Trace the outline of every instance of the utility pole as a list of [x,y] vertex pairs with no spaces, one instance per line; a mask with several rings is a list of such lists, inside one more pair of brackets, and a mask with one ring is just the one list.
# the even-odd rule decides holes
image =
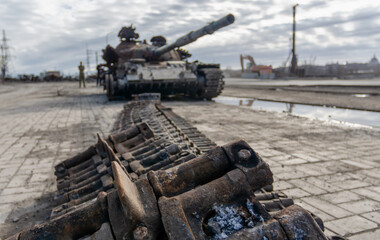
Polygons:
[[8,51],[9,48],[7,44],[7,40],[5,32],[5,30],[2,31],[3,35],[1,42],[0,49],[1,47],[1,60],[0,64],[1,72],[1,79],[4,81],[8,70],[9,60],[10,57]]
[[95,51],[96,61],[96,66],[98,66],[98,55],[97,51]]
[[86,55],[87,69],[87,74],[90,70],[90,56],[91,52],[88,48],[88,44],[86,42]]
[[295,46],[296,28],[296,18],[295,20],[296,14],[296,7],[300,4],[297,4],[293,6],[293,32],[292,55],[291,66],[291,70],[290,72],[295,74],[297,71],[297,57],[295,51]]

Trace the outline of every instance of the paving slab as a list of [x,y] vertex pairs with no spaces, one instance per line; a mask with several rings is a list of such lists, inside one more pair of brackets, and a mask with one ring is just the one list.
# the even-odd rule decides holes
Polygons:
[[[380,175],[379,160],[380,132],[379,128],[352,127],[300,117],[296,117],[288,114],[253,110],[243,106],[228,106],[216,103],[212,104],[202,103],[178,103],[172,102],[171,107],[176,113],[187,119],[211,139],[221,144],[240,138],[244,139],[255,149],[255,145],[266,147],[257,149],[258,153],[267,161],[274,173],[275,179],[274,188],[282,191],[294,199],[296,203],[317,214],[327,223],[327,232],[344,235],[350,239],[380,239],[378,221],[379,214],[378,205],[380,201],[380,189],[379,185]],[[297,161],[291,162],[292,159],[301,159],[307,162]]]
[[358,216],[352,216],[348,217],[331,221],[325,223],[326,228],[330,229],[329,230],[341,235],[347,235],[347,232],[348,233],[352,234],[374,229],[378,227],[378,225],[377,224],[362,217]]
[[[257,111],[240,106],[231,106],[208,102],[189,102],[169,101],[164,104],[172,107],[175,112],[186,119],[215,142],[220,145],[243,138],[268,162],[275,176],[275,189],[281,190],[307,209],[319,215],[326,223],[328,232],[341,234],[353,239],[377,239],[379,235],[380,169],[380,149],[380,129],[368,128],[350,127],[290,115],[286,113],[274,113],[261,110]],[[86,89],[77,89],[77,83],[63,83],[15,84],[7,87],[8,91],[0,93],[0,237],[4,236],[16,227],[26,227],[44,220],[52,206],[48,204],[55,190],[54,165],[82,151],[96,142],[95,134],[98,132],[105,136],[109,133],[115,120],[125,101],[108,102],[102,90],[90,83]],[[14,224],[12,219],[34,211],[40,208],[40,214],[30,214],[28,220],[21,220]],[[353,221],[358,223],[352,228],[348,227]],[[57,96],[58,88],[62,96]]]
[[[108,102],[101,88],[96,87],[91,82],[86,89],[78,89],[77,83],[62,82],[60,83],[46,83],[14,84],[6,85],[9,91],[0,93],[0,238],[7,236],[24,228],[45,220],[51,210],[52,193],[56,190],[54,171],[54,165],[82,151],[96,142],[96,132],[106,135],[109,133],[118,114],[122,109],[124,102]],[[61,96],[57,96],[57,89],[60,89]],[[15,223],[12,219],[21,219]],[[25,219],[20,217],[26,215]],[[0,85],[1,89],[5,85]]]

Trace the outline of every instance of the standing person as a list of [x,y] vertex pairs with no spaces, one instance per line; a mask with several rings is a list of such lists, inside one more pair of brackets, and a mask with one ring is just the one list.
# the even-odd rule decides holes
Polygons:
[[79,86],[81,89],[81,84],[83,80],[83,85],[84,89],[86,87],[85,84],[85,76],[84,72],[85,68],[82,64],[82,63],[81,61],[79,67],[78,65],[79,73]]
[[100,86],[101,84],[101,82],[102,78],[101,80],[104,71],[102,63],[101,65],[100,63],[97,67],[97,79],[96,86]]

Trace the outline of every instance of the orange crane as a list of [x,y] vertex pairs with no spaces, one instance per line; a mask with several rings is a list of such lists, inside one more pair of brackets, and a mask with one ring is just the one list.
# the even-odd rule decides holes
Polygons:
[[[272,66],[270,65],[256,65],[256,64],[252,56],[250,55],[242,55],[241,53],[240,58],[240,59],[242,70],[242,72],[246,72],[251,72],[256,73],[260,76],[263,74],[271,74],[272,72]],[[244,61],[245,59],[249,61],[249,63],[247,66],[247,67],[246,71],[245,71],[244,66]]]

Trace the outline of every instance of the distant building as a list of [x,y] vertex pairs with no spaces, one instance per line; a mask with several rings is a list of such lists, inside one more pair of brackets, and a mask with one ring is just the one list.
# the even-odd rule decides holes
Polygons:
[[378,60],[375,54],[370,61],[366,63],[352,63],[346,62],[345,64],[333,63],[322,66],[306,64],[298,68],[304,69],[304,77],[327,77],[350,78],[370,78],[380,76],[380,65]]
[[371,59],[368,65],[373,66],[378,66],[379,64],[378,58],[377,60],[375,53],[372,59]]

